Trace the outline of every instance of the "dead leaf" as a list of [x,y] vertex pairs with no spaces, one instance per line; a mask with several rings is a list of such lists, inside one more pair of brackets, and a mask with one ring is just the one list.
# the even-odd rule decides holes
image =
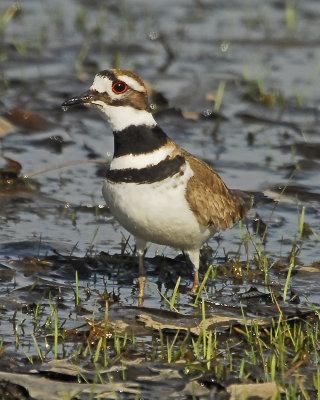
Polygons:
[[275,382],[269,382],[267,383],[262,383],[254,384],[256,383],[248,384],[233,384],[227,387],[227,392],[231,395],[230,400],[241,400],[245,399],[250,400],[251,398],[257,400],[265,400],[269,399],[279,393],[284,393],[284,390]]
[[99,398],[110,399],[114,398],[114,393],[125,393],[132,397],[137,397],[141,392],[141,383],[132,382],[126,383],[125,381],[100,384],[92,383],[85,384],[59,381],[54,381],[38,375],[24,374],[5,372],[0,372],[0,378],[24,387],[28,392],[31,398],[39,400],[41,399],[52,400],[67,398],[73,398],[77,397],[86,398]]
[[217,97],[216,94],[212,93],[207,93],[205,96],[205,100],[210,101],[215,101]]
[[0,118],[0,137],[3,137],[9,134],[14,132],[14,130],[15,130],[13,125],[8,119],[1,117]]
[[10,168],[15,171],[16,171],[20,172],[22,168],[22,166],[19,162],[9,158],[5,157],[5,159],[9,167]]
[[106,335],[106,339],[110,339],[114,337],[114,333],[116,330],[117,334],[123,335],[126,333],[132,333],[132,331],[129,324],[122,320],[109,320],[107,329],[105,331],[105,321],[103,320],[96,322],[86,319],[87,324],[91,327],[89,335],[89,340],[93,341],[99,339],[104,335]]
[[0,168],[0,179],[3,180],[8,180],[17,179],[22,168],[21,164],[18,162],[14,160],[7,158],[5,158],[5,160],[7,164],[7,166],[3,168]]
[[[160,321],[155,319],[151,316],[146,314],[141,314],[137,316],[137,320],[145,325],[145,327],[155,329],[155,330],[164,329],[176,331],[176,330],[187,331],[189,330],[192,334],[199,336],[203,331],[203,320],[195,320],[185,321],[184,323]],[[219,327],[224,327],[228,328],[232,325],[238,324],[243,325],[244,323],[261,325],[265,324],[269,321],[266,319],[247,319],[245,322],[243,318],[234,318],[229,316],[223,315],[214,315],[206,317],[205,323],[207,328],[211,330],[211,325],[219,325]]]
[[22,261],[23,264],[26,265],[30,265],[36,267],[50,267],[54,266],[54,263],[51,261],[43,260],[33,257],[24,257]]
[[278,96],[274,94],[270,93],[264,93],[259,97],[258,101],[270,107],[272,107],[276,105],[278,98]]
[[8,117],[12,123],[16,125],[21,126],[25,128],[30,131],[42,131],[51,128],[53,124],[42,117],[36,114],[24,109],[13,109],[8,112]]
[[320,271],[320,269],[316,267],[310,266],[302,266],[298,268],[297,267],[297,271],[303,271],[315,273],[319,273]]
[[192,112],[182,111],[182,114],[185,119],[198,120],[199,120],[199,113]]
[[242,266],[238,264],[234,264],[232,267],[233,276],[236,278],[239,278],[243,276]]

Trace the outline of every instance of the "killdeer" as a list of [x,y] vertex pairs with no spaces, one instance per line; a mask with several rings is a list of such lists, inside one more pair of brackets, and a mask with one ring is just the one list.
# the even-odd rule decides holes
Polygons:
[[103,186],[103,196],[113,215],[124,228],[134,236],[139,260],[139,298],[143,297],[146,276],[143,261],[146,243],[151,242],[179,249],[187,253],[194,267],[194,280],[192,290],[195,294],[199,287],[199,255],[201,246],[219,230],[230,228],[245,215],[253,203],[253,195],[239,190],[230,190],[215,171],[207,164],[186,151],[169,138],[157,124],[149,108],[147,89],[141,78],[134,73],[126,70],[110,69],[98,73],[95,77],[92,85],[86,93],[69,99],[62,104],[64,110],[71,106],[82,104],[95,107],[101,111],[112,127],[114,138],[114,155]]

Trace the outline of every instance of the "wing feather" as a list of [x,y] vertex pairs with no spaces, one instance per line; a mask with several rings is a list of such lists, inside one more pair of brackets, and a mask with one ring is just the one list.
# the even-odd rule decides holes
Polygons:
[[238,190],[229,190],[217,173],[207,164],[188,153],[186,151],[184,155],[189,163],[194,175],[189,181],[186,190],[186,198],[199,223],[204,226],[214,225],[218,228],[223,230],[227,228],[231,228],[236,222],[245,216],[247,212],[253,204],[253,197],[245,193]]

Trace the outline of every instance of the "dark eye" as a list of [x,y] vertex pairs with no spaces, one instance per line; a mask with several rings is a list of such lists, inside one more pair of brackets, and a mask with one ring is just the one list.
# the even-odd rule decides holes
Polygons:
[[128,86],[125,82],[121,81],[117,81],[113,83],[112,88],[113,92],[117,94],[120,94],[126,91],[128,87]]

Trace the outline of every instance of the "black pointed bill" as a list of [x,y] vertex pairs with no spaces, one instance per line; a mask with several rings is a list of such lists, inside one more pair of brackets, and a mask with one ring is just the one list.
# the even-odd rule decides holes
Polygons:
[[83,94],[82,95],[71,98],[62,103],[61,108],[65,111],[70,107],[76,105],[83,105],[90,104],[91,102],[94,98],[95,97],[93,92],[92,91],[88,91]]

